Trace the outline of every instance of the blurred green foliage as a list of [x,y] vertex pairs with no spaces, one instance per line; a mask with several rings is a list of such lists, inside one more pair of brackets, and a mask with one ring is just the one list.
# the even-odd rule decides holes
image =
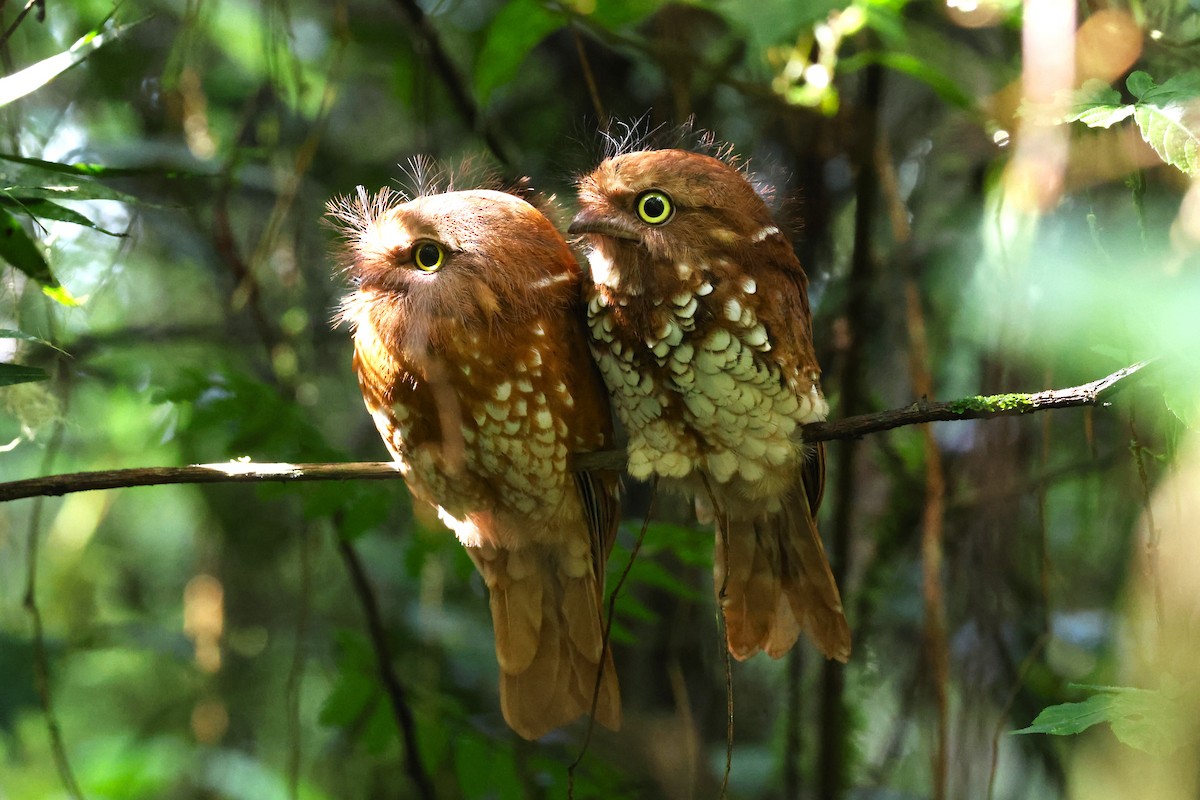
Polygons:
[[[1135,749],[1194,751],[1187,669],[1132,670],[1156,653],[1122,621],[1122,594],[1131,574],[1156,576],[1157,537],[1183,530],[1200,498],[1166,479],[1183,463],[1200,418],[1200,187],[1198,172],[1200,10],[1183,0],[1079,8],[1078,35],[1053,40],[1067,72],[1043,76],[1059,91],[1031,99],[1021,32],[1036,29],[1017,2],[542,0],[237,1],[82,0],[0,8],[2,127],[0,197],[0,481],[71,471],[229,461],[353,461],[385,458],[350,371],[348,332],[330,326],[343,285],[322,218],[328,198],[405,181],[402,164],[425,153],[452,167],[474,158],[570,203],[572,180],[604,152],[598,121],[672,127],[689,119],[732,144],[776,195],[809,276],[824,387],[835,409],[881,410],[915,401],[914,363],[928,368],[939,400],[1082,384],[1144,358],[1159,360],[1109,408],[934,426],[943,479],[946,685],[934,686],[921,553],[930,454],[918,429],[900,429],[865,440],[842,497],[846,445],[833,443],[822,529],[846,572],[842,585],[856,645],[839,694],[811,649],[778,663],[761,656],[733,667],[735,734],[731,797],[931,796],[931,757],[941,736],[954,756],[945,779],[949,797],[1071,797],[1075,757],[1108,729],[1069,741],[1001,732],[1077,733],[1099,720]],[[337,541],[350,541],[372,583],[397,678],[412,704],[419,757],[440,798],[563,798],[586,731],[580,724],[532,744],[517,740],[500,719],[486,594],[460,546],[398,482],[136,488],[0,504],[0,799],[64,797],[63,755],[86,798],[415,797],[398,726]],[[626,714],[622,733],[597,732],[573,779],[576,797],[717,797],[725,759],[726,691],[711,580],[712,536],[679,498],[662,497],[615,602],[613,634]],[[625,572],[649,502],[646,487],[631,484],[608,590]],[[47,662],[41,668],[24,598],[32,541]],[[46,676],[63,745],[56,755],[36,682]],[[937,727],[939,687],[948,698],[947,727]],[[1080,703],[1076,684],[1109,686]]]

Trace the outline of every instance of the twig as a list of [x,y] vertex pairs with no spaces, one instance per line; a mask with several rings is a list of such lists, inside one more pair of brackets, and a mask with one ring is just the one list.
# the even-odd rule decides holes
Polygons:
[[438,33],[416,0],[394,0],[414,31],[419,43],[423,48],[450,95],[452,103],[471,128],[482,137],[492,154],[504,165],[508,165],[510,161],[495,134],[487,124],[458,69],[442,44]]
[[44,4],[45,0],[28,0],[19,13],[16,18],[0,37],[0,48],[4,47],[28,14],[34,7],[38,8],[37,20],[43,23],[45,16],[45,8]]
[[993,734],[991,742],[991,756],[987,795],[987,800],[992,800],[995,788],[999,756],[1000,741],[1008,722],[1008,716],[1019,694],[1025,678],[1051,637],[1049,630],[1045,630],[1038,638],[1023,661],[1017,673],[1013,687],[1006,702],[999,715]]
[[[39,496],[55,496],[84,491],[171,484],[286,482],[341,480],[393,480],[401,477],[396,462],[360,462],[303,464],[233,461],[227,463],[170,467],[149,467],[62,474],[0,483],[0,502]],[[856,439],[873,433],[926,422],[992,418],[1083,406],[1104,406],[1122,382],[1153,362],[1143,361],[1084,385],[1025,394],[1007,394],[943,402],[920,401],[907,407],[801,426],[800,435],[806,443]],[[625,458],[623,451],[599,451],[572,454],[572,470],[624,469]]]
[[1146,563],[1144,569],[1152,583],[1157,627],[1156,636],[1156,648],[1161,647],[1161,638],[1164,634],[1165,603],[1158,565],[1159,559],[1159,532],[1154,519],[1151,496],[1151,487],[1145,463],[1144,455],[1146,448],[1142,444],[1136,428],[1134,413],[1131,408],[1129,416],[1130,448],[1133,454],[1142,493],[1142,503],[1146,518],[1147,534],[1142,546]]
[[725,800],[732,771],[732,763],[734,743],[735,704],[734,706],[732,667],[725,607],[729,576],[729,520],[711,487],[707,477],[704,473],[700,473],[700,478],[713,509],[722,557],[722,581],[717,592],[718,601],[717,615],[721,632],[722,652],[726,693],[726,741],[725,764],[719,796],[720,800]]
[[568,767],[568,800],[574,797],[574,785],[575,771],[581,763],[589,748],[595,725],[595,717],[602,684],[605,655],[610,646],[611,632],[615,616],[615,608],[618,597],[632,569],[648,530],[658,492],[658,479],[656,475],[652,480],[649,500],[640,532],[630,553],[630,557],[608,599],[607,619],[605,624],[601,659],[594,684],[588,724],[582,746],[576,758]]
[[[859,134],[850,152],[856,171],[853,245],[844,314],[849,339],[843,354],[841,374],[841,414],[851,416],[866,406],[864,342],[871,325],[872,310],[871,293],[875,269],[873,250],[875,217],[879,194],[878,171],[875,162],[880,136],[880,110],[883,100],[884,71],[880,65],[872,64],[865,69],[861,101],[856,109],[854,125]],[[818,717],[821,734],[818,744],[817,797],[821,800],[841,800],[845,794],[847,766],[848,715],[845,705],[845,666],[836,660],[828,660],[821,666]],[[856,464],[860,449],[852,439],[841,446],[834,488],[829,560],[832,574],[838,585],[845,586],[845,576],[850,572],[850,543],[858,501],[856,497]]]
[[36,496],[58,496],[76,492],[138,486],[175,484],[232,483],[277,481],[281,482],[335,480],[378,480],[399,478],[398,465],[391,462],[373,462],[324,464],[257,463],[234,461],[223,464],[194,465],[182,467],[151,467],[64,474],[0,483],[0,502]]
[[[28,526],[26,553],[26,584],[23,602],[32,622],[32,656],[36,690],[45,720],[55,765],[66,793],[74,800],[83,800],[84,796],[74,776],[66,751],[66,746],[54,707],[50,685],[49,664],[43,622],[37,600],[37,566],[43,506],[43,499],[39,497],[32,508]],[[60,420],[47,447],[43,461],[44,466],[48,468],[58,451],[63,437],[64,423]]]
[[604,108],[590,62],[587,55],[582,37],[576,24],[572,20],[571,29],[585,83],[588,89],[593,108],[597,116],[599,130],[608,130],[609,120]]
[[[936,722],[935,741],[931,759],[933,800],[945,800],[948,770],[949,680],[949,665],[942,572],[946,484],[942,457],[930,424],[921,426],[924,448],[925,474],[925,498],[922,525],[921,547],[924,606],[924,636],[936,704]],[[914,388],[924,396],[933,393],[933,380],[930,370],[924,315],[916,282],[910,277],[905,286],[907,318],[910,346],[910,366]]]
[[405,767],[419,797],[425,800],[432,800],[436,795],[429,777],[425,771],[417,745],[415,720],[407,699],[406,692],[392,666],[386,631],[374,593],[361,562],[350,543],[338,536],[337,545],[363,609],[372,646],[376,656],[379,677],[387,694],[400,732],[405,754]]
[[310,551],[315,538],[312,530],[308,530],[299,543],[300,588],[295,628],[295,641],[285,687],[285,707],[288,751],[287,768],[288,800],[298,800],[300,793],[300,783],[302,760],[301,690],[305,662],[305,651],[309,621],[312,568]]

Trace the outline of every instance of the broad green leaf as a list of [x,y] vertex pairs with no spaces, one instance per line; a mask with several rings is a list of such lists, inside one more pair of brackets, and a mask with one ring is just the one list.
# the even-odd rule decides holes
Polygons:
[[1110,720],[1112,714],[1113,700],[1112,696],[1105,694],[1095,694],[1081,702],[1057,704],[1043,709],[1028,727],[1011,732],[1015,734],[1025,734],[1072,735],[1080,733],[1093,726]]
[[39,198],[28,198],[23,200],[15,197],[0,195],[0,205],[17,212],[26,214],[36,219],[49,219],[71,223],[89,228],[113,237],[122,237],[127,234],[110,231],[97,225],[84,215],[74,210],[48,200]]
[[1028,727],[1012,732],[1016,734],[1039,733],[1053,735],[1075,735],[1099,723],[1109,723],[1115,736],[1126,745],[1151,754],[1167,755],[1178,748],[1186,739],[1187,722],[1179,705],[1177,691],[1161,691],[1124,687],[1076,687],[1093,689],[1096,693],[1082,702],[1061,704],[1045,708]]
[[675,596],[697,602],[703,599],[702,593],[678,579],[657,562],[646,558],[639,558],[634,564],[630,571],[628,583],[652,586],[665,590]]
[[1143,71],[1138,70],[1130,74],[1126,81],[1126,85],[1131,94],[1139,100],[1143,99],[1143,96],[1155,86],[1154,82],[1150,75]]
[[7,363],[0,363],[0,386],[5,386],[29,382],[47,380],[49,376],[45,371],[39,368]]
[[1079,121],[1093,128],[1108,128],[1112,125],[1127,118],[1134,113],[1135,107],[1131,105],[1116,105],[1098,104],[1086,107],[1077,107],[1064,116],[1064,122]]
[[486,103],[495,89],[513,79],[527,56],[545,37],[565,24],[567,19],[562,12],[552,10],[539,0],[516,0],[504,6],[492,21],[476,63],[474,81],[476,93],[481,103]]
[[1135,107],[1134,116],[1143,137],[1166,163],[1193,177],[1200,176],[1200,133],[1197,128],[1200,112],[1191,111],[1183,104],[1172,102],[1165,105],[1139,104]]
[[1172,76],[1162,83],[1147,90],[1140,99],[1144,102],[1150,102],[1161,103],[1167,101],[1174,101],[1185,102],[1197,99],[1200,95],[1200,70],[1190,70]]
[[457,737],[453,745],[455,772],[461,795],[469,800],[488,797],[492,788],[491,771],[495,748],[490,742],[485,742],[474,736],[466,735]]
[[52,273],[40,249],[33,241],[17,219],[9,212],[0,207],[0,257],[19,270],[46,287],[58,287],[59,283]]
[[50,182],[43,182],[31,179],[29,175],[14,177],[0,169],[0,192],[22,199],[79,200],[113,200],[128,203],[138,203],[137,198],[94,181],[62,179]]
[[41,88],[63,72],[81,61],[97,49],[121,35],[129,26],[113,28],[104,32],[92,31],[77,41],[66,51],[41,61],[31,66],[0,79],[0,106],[6,105]]

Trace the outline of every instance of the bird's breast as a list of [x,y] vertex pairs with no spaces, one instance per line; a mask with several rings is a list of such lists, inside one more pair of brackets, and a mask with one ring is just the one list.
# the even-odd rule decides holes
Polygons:
[[590,295],[587,314],[593,349],[619,415],[629,434],[629,472],[640,479],[654,474],[677,479],[701,471],[722,484],[735,483],[749,496],[770,495],[785,481],[772,479],[774,475],[789,475],[800,461],[800,446],[792,438],[799,424],[824,416],[827,408],[814,380],[800,376],[800,366],[779,359],[770,333],[758,314],[765,303],[753,278],[742,276],[717,276],[706,270],[676,268],[680,277],[699,278],[670,294],[632,297],[599,285]]
[[[572,503],[574,484],[568,454],[601,446],[607,432],[576,424],[576,392],[590,388],[574,385],[570,370],[563,372],[562,343],[540,322],[532,320],[502,348],[485,334],[468,333],[429,356],[383,393],[364,397],[374,420],[414,494],[439,507],[442,517],[468,545],[480,544],[480,528],[471,521],[483,513],[494,517],[487,529],[512,546],[512,537],[522,536],[526,542],[557,534],[551,523],[579,515],[578,503]],[[521,526],[502,522],[521,519]]]

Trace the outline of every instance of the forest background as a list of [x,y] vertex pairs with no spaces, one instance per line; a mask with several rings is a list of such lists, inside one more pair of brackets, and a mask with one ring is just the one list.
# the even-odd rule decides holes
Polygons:
[[[801,797],[1183,798],[1198,794],[1200,550],[1200,6],[1195,0],[720,1],[596,0],[204,0],[0,2],[0,258],[0,498],[20,479],[83,471],[225,462],[359,462],[386,458],[349,370],[349,333],[330,324],[344,285],[323,210],[330,197],[404,182],[410,157],[427,154],[452,167],[468,158],[572,203],[572,181],[604,154],[602,134],[686,123],[713,132],[773,185],[810,281],[816,343],[834,419],[943,399],[986,415],[832,441],[821,526],[844,591],[856,649],[845,669],[803,646],[779,663],[762,656],[733,667],[734,741],[726,777],[726,675],[711,589],[712,536],[677,502],[663,497],[617,599],[614,641],[626,712],[621,733],[596,732],[574,771],[587,731],[582,722],[535,744],[518,740],[501,721],[484,589],[454,538],[394,480],[136,487],[0,503],[0,800],[33,798],[718,797]],[[1141,363],[1083,409],[1032,411],[1028,397],[977,397],[1076,386]],[[624,571],[648,504],[646,488],[631,483],[611,577]]]

